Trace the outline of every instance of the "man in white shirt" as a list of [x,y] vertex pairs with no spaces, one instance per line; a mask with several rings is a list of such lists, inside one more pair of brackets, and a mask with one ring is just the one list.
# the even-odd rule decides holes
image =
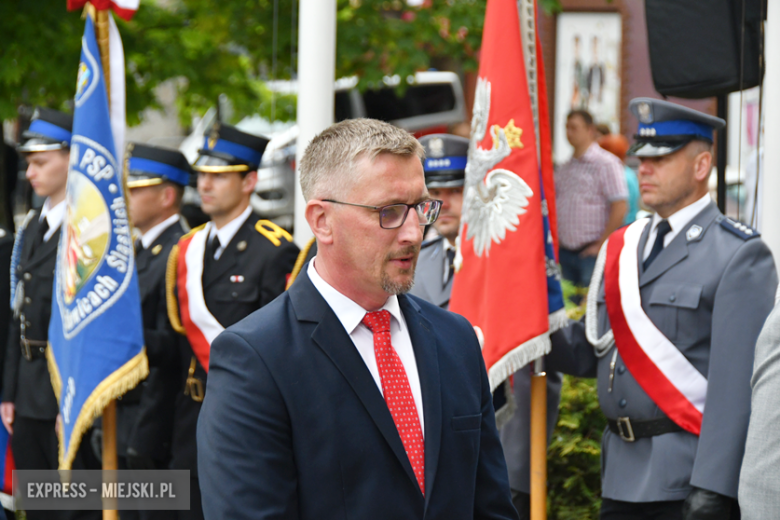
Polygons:
[[175,395],[175,410],[173,418],[173,448],[171,468],[191,471],[191,509],[177,513],[180,519],[200,519],[202,515],[195,432],[197,420],[206,387],[211,342],[223,329],[236,323],[270,302],[284,291],[287,279],[293,268],[299,251],[288,232],[270,221],[261,219],[252,212],[250,201],[257,179],[257,174],[268,139],[243,132],[229,125],[217,123],[208,132],[193,168],[197,173],[197,187],[203,210],[212,220],[181,238],[173,252],[168,287],[176,291],[170,293],[168,313],[174,329],[186,335],[179,343],[178,373],[180,386]]
[[724,127],[725,121],[666,101],[643,98],[633,100],[629,107],[640,122],[635,143],[627,153],[641,159],[638,175],[643,203],[656,212],[651,219],[641,219],[611,234],[599,255],[590,288],[586,323],[574,322],[554,334],[547,368],[585,377],[598,377],[599,403],[609,422],[602,439],[602,520],[645,519],[738,520],[737,489],[748,426],[751,371],[756,340],[773,302],[778,279],[772,255],[755,230],[722,215],[708,193],[708,180],[712,167],[713,132]]
[[331,126],[312,140],[301,162],[301,186],[307,202],[306,218],[317,240],[317,255],[282,296],[246,320],[224,332],[213,344],[209,381],[198,428],[199,462],[206,518],[277,518],[322,520],[331,518],[414,519],[517,519],[511,503],[506,468],[495,424],[490,390],[477,338],[466,320],[406,293],[411,289],[424,226],[435,222],[441,204],[429,198],[422,169],[422,147],[408,132],[378,121],[356,118]]

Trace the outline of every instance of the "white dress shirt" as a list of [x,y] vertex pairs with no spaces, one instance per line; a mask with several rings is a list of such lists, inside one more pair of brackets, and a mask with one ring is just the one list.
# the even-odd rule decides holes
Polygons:
[[253,210],[250,204],[239,216],[222,227],[221,229],[217,230],[213,222],[214,221],[209,222],[209,227],[208,244],[212,241],[215,236],[219,238],[220,244],[215,253],[214,259],[219,259],[225,248],[228,245],[239,229],[248,218]]
[[[671,215],[667,220],[672,230],[666,234],[664,238],[664,247],[666,247],[690,222],[694,217],[707,207],[711,200],[710,194],[706,194],[702,198]],[[647,259],[651,251],[657,235],[657,226],[663,219],[656,212],[651,219],[651,230],[646,244],[644,249],[643,260]]]
[[148,249],[163,232],[172,225],[179,221],[179,214],[175,214],[154,226],[141,236],[141,242],[144,249]]
[[45,218],[47,220],[49,228],[44,236],[44,241],[48,241],[59,228],[63,222],[67,208],[65,199],[52,208],[50,198],[47,198],[41,210],[39,221],[41,221]]
[[[334,312],[346,330],[375,381],[379,391],[383,394],[381,380],[376,360],[372,331],[361,323],[367,311],[358,304],[328,284],[317,272],[315,266],[316,258],[308,266],[307,274],[316,288]],[[396,295],[391,295],[380,310],[387,310],[391,315],[391,342],[404,367],[418,414],[423,435],[425,431],[420,380],[415,356],[407,326]]]

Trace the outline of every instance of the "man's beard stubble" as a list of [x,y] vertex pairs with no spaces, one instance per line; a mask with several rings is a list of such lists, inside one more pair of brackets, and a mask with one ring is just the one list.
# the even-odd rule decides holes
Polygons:
[[414,260],[411,269],[405,269],[400,271],[401,274],[407,274],[411,275],[408,281],[402,283],[394,282],[390,277],[385,269],[382,270],[381,277],[381,285],[383,290],[389,294],[396,295],[408,293],[414,285],[414,275],[420,247],[418,246],[410,246],[395,255],[388,255],[385,261],[385,265],[394,258],[407,256],[410,254],[414,254]]

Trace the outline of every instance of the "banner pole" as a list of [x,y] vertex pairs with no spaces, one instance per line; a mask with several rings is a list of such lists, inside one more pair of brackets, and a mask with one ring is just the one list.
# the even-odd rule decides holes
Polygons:
[[532,376],[531,383],[530,456],[530,504],[531,520],[546,520],[547,516],[547,387],[546,374],[543,370],[543,361],[540,357],[534,363],[534,372]]
[[[102,420],[103,435],[102,440],[102,470],[118,470],[118,463],[116,441],[116,401],[112,398],[103,411]],[[110,107],[110,65],[109,42],[109,10],[98,10],[95,14],[96,39],[100,50],[104,79],[106,87],[107,99]],[[103,510],[103,520],[118,520],[118,512],[114,510]]]

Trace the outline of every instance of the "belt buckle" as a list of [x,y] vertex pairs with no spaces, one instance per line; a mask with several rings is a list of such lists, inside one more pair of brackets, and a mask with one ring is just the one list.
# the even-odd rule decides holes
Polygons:
[[620,438],[626,442],[633,442],[636,440],[630,420],[628,417],[619,417],[617,420],[617,427]]
[[21,338],[20,340],[21,352],[23,357],[28,361],[32,361],[33,357],[29,342],[26,338]]

